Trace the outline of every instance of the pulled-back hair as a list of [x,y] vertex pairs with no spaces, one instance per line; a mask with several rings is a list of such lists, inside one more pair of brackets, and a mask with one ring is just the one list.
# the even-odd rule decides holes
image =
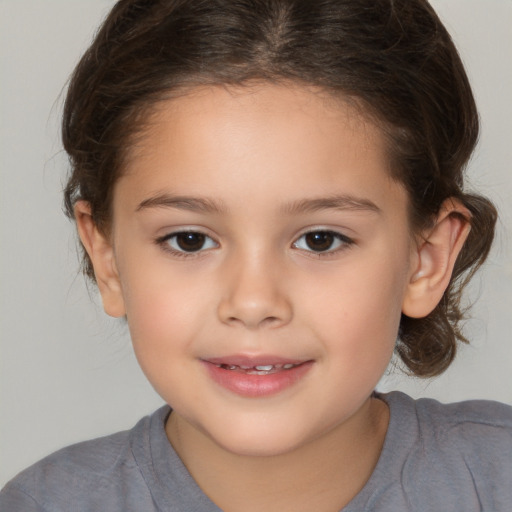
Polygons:
[[[424,319],[402,316],[396,350],[408,369],[418,376],[433,376],[445,370],[454,358],[458,340],[466,341],[458,327],[463,315],[460,305],[462,288],[485,259],[493,239],[496,211],[487,199],[464,192],[463,172],[478,139],[478,116],[467,76],[450,36],[426,0],[121,0],[114,6],[71,78],[64,110],[62,133],[64,146],[70,158],[71,172],[65,191],[65,208],[71,218],[75,202],[80,199],[90,202],[93,220],[99,228],[108,234],[111,217],[111,201],[114,184],[123,171],[123,161],[135,137],[142,131],[151,108],[185,88],[208,84],[243,85],[252,81],[291,82],[320,87],[338,97],[355,100],[382,130],[387,139],[393,177],[403,183],[409,194],[411,226],[417,233],[433,224],[444,199],[455,197],[471,212],[471,232],[457,260],[450,284],[437,308]],[[94,280],[92,264],[83,251],[84,272]]]

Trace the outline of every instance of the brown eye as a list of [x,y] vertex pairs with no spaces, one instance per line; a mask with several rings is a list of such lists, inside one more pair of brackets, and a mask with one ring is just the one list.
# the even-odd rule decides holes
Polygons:
[[180,249],[187,252],[194,252],[199,250],[203,247],[205,240],[205,235],[198,233],[189,232],[185,233],[179,233],[176,237],[176,242]]
[[293,245],[296,248],[317,253],[330,252],[334,252],[339,249],[352,245],[353,241],[349,238],[337,232],[326,230],[320,230],[316,231],[311,231],[301,236]]
[[335,240],[334,233],[327,231],[318,231],[316,232],[312,232],[305,235],[305,242],[308,247],[309,248],[314,251],[321,252],[329,250],[332,246]]
[[172,251],[179,253],[192,253],[201,251],[207,249],[218,247],[218,244],[210,237],[200,232],[188,231],[184,231],[171,234],[160,239],[157,243],[168,245]]

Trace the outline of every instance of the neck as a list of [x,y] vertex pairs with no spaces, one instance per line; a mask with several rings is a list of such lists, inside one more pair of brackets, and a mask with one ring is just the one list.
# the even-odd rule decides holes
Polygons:
[[178,415],[172,412],[166,426],[167,436],[188,470],[205,494],[225,512],[254,512],[263,510],[285,512],[299,512],[306,511],[331,512],[338,511],[351,501],[368,480],[379,458],[388,425],[389,413],[386,403],[374,398],[369,398],[356,414],[340,425],[316,439],[287,453],[274,456],[262,457],[241,456],[225,450]]

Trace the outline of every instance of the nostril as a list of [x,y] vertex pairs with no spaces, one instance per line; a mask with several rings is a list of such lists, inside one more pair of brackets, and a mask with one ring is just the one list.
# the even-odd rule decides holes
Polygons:
[[283,320],[276,316],[268,316],[261,319],[240,318],[235,316],[231,316],[226,319],[227,323],[235,325],[238,324],[244,325],[247,327],[252,328],[271,327],[283,323]]
[[270,316],[266,318],[265,318],[260,322],[262,325],[267,324],[272,324],[278,322],[279,322],[279,318],[278,318],[274,316]]

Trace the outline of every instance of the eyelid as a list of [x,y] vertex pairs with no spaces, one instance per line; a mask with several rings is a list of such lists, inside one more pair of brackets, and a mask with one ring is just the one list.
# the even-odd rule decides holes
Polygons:
[[[309,228],[298,236],[291,246],[307,253],[309,253],[318,257],[326,257],[334,255],[339,252],[347,249],[356,243],[354,240],[343,233],[335,229],[320,226],[318,227]],[[302,238],[313,233],[331,233],[337,241],[336,247],[321,251],[316,251],[310,248],[298,247],[298,241]]]
[[[154,242],[166,252],[179,257],[199,257],[206,251],[220,246],[219,242],[212,236],[206,233],[205,229],[193,226],[184,226],[168,232],[163,235],[156,238]],[[170,245],[169,241],[181,234],[186,234],[188,233],[198,234],[204,236],[206,240],[213,242],[213,245],[208,247],[203,247],[195,251],[186,251],[179,248],[176,248]]]

